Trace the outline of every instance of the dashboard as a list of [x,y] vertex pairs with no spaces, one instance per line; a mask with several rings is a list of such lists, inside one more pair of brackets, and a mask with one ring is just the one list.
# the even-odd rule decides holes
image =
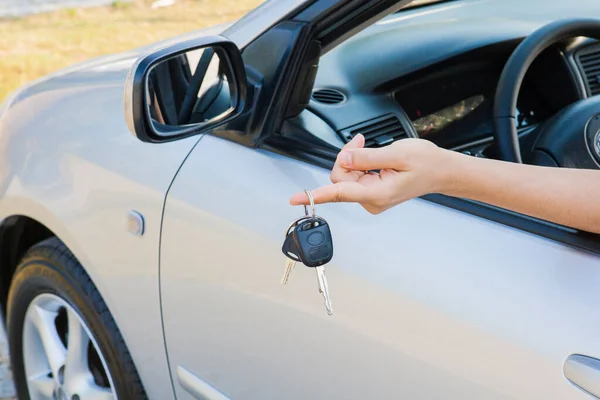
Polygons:
[[[500,73],[500,64],[469,61],[454,68],[443,65],[434,72],[426,74],[422,82],[418,80],[392,93],[399,107],[403,109],[419,137],[428,139],[440,146],[450,148],[489,137],[493,131],[493,122],[492,111],[495,92]],[[553,114],[554,109],[536,89],[536,80],[531,74],[522,86],[517,106],[517,125],[520,130],[536,125]]]
[[[307,108],[284,124],[283,135],[297,129],[304,130],[331,147],[340,148],[358,132],[370,135],[369,146],[381,146],[403,137],[422,137],[448,149],[464,149],[492,141],[493,129],[492,108],[499,78],[506,62],[518,44],[533,31],[544,24],[563,17],[600,15],[600,3],[583,0],[574,0],[580,7],[529,0],[529,6],[520,9],[509,6],[523,4],[516,0],[458,0],[450,4],[428,7],[426,13],[416,12],[394,15],[358,34],[320,58],[311,100]],[[546,49],[530,67],[523,81],[517,101],[517,125],[520,132],[530,131],[569,104],[591,94],[576,54],[596,45],[595,41],[573,38]]]

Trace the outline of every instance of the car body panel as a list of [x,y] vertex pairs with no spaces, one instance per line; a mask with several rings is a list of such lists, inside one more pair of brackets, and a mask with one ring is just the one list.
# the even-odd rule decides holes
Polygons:
[[[124,116],[124,84],[130,68],[140,56],[180,41],[220,33],[232,24],[227,23],[184,34],[123,53],[95,58],[55,72],[23,86],[6,100],[0,110],[0,209],[0,220],[13,215],[25,215],[45,225],[68,246],[84,267],[98,288],[119,327],[135,362],[144,385],[151,398],[167,399],[174,397],[165,355],[159,292],[158,259],[161,221],[165,195],[178,168],[199,138],[195,137],[162,145],[141,143],[128,129]],[[127,215],[134,209],[145,218],[145,233],[141,238],[133,235],[127,231]]]
[[[130,63],[136,59],[125,57],[114,63],[93,63],[39,82],[14,97],[0,122],[0,146],[3,156],[0,161],[0,219],[15,215],[25,215],[47,226],[67,245],[82,264],[99,290],[119,327],[139,370],[143,382],[151,398],[169,399],[173,396],[165,355],[159,295],[158,258],[161,220],[165,194],[178,168],[199,138],[195,137],[159,146],[141,143],[128,131],[123,112],[123,86]],[[145,234],[140,238],[127,231],[127,215],[132,209],[139,212],[145,217]]]
[[[334,309],[333,317],[326,314],[314,271],[300,265],[295,268],[286,287],[280,284],[285,259],[281,251],[286,223],[304,214],[302,208],[287,205],[291,193],[329,183],[328,170],[264,151],[250,149],[210,136],[204,136],[184,163],[168,194],[165,208],[161,254],[161,286],[166,340],[172,372],[180,366],[231,398],[290,399],[367,398],[454,399],[584,399],[588,396],[568,382],[562,374],[563,362],[574,352],[600,357],[600,320],[599,313],[600,258],[514,229],[418,199],[407,202],[376,217],[354,204],[317,205],[317,213],[329,221],[335,244],[334,258],[326,268]],[[176,387],[178,399],[192,398],[180,387]]]

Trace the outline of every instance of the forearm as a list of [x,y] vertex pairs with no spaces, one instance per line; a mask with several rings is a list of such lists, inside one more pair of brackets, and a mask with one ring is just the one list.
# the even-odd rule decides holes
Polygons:
[[444,190],[444,194],[480,201],[527,215],[589,232],[600,233],[600,171],[532,166],[471,157],[456,153],[452,157],[448,179],[450,183]]

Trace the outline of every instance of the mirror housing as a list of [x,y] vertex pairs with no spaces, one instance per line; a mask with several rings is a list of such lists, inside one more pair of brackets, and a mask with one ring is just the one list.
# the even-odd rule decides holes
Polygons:
[[[129,130],[141,141],[155,143],[173,141],[209,131],[232,120],[243,112],[246,103],[247,85],[244,64],[239,50],[235,44],[222,36],[210,36],[181,42],[164,48],[139,58],[130,69],[125,85],[124,102],[124,111]],[[216,75],[211,86],[207,76],[211,73]]]

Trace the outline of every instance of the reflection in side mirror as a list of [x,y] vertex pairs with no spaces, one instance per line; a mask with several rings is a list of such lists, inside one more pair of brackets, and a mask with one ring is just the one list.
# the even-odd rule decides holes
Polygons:
[[127,83],[126,98],[126,112],[130,129],[143,141],[166,141],[189,136],[211,128],[239,114],[245,96],[245,82],[244,69],[239,52],[233,43],[221,40],[220,42],[193,46],[181,44],[175,48],[162,50],[162,54],[153,54],[137,62],[133,68]]
[[233,111],[234,105],[228,75],[227,63],[222,61],[218,53],[211,48],[203,48],[177,55],[162,61],[153,66],[148,74],[146,87],[149,116],[154,129],[158,132],[168,133],[172,129],[189,125],[206,123],[221,119]]

